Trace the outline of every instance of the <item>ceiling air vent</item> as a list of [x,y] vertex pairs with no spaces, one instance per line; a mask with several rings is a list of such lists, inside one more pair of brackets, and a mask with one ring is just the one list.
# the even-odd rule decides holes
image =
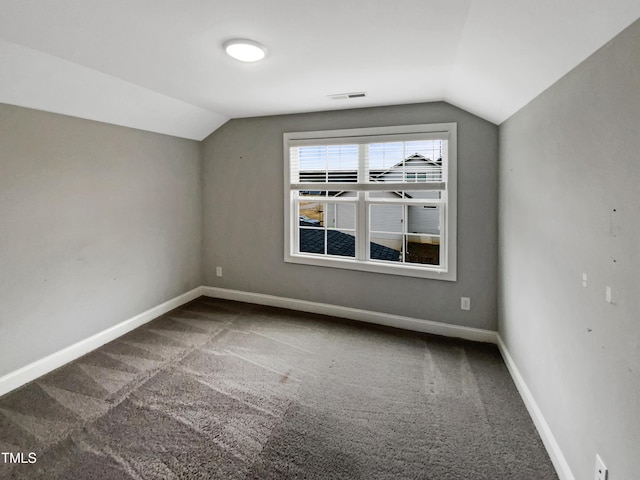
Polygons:
[[349,99],[362,98],[366,97],[366,92],[354,92],[350,93],[344,93],[328,95],[329,98],[333,100],[342,100]]

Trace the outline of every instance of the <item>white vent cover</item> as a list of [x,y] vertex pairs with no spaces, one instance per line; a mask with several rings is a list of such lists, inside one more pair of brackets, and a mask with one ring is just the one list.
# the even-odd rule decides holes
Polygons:
[[333,100],[338,100],[351,99],[362,98],[366,97],[366,92],[353,92],[349,93],[343,93],[328,95],[329,98]]

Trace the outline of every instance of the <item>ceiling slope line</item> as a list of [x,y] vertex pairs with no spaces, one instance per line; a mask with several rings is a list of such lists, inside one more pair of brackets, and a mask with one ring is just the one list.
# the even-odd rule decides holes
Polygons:
[[36,49],[0,39],[0,63],[8,67],[0,70],[0,102],[90,120],[157,133],[200,141],[228,121],[229,117],[139,85],[118,77]]

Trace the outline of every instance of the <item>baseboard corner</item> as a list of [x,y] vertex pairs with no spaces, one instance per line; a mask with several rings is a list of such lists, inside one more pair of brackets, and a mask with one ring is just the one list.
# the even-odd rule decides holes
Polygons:
[[576,480],[567,461],[553,433],[536,401],[528,387],[500,334],[498,332],[497,337],[497,344],[500,352],[517,389],[528,411],[548,453],[560,480]]
[[0,397],[88,353],[113,340],[146,323],[178,307],[204,295],[204,288],[199,286],[130,318],[80,341],[0,377]]

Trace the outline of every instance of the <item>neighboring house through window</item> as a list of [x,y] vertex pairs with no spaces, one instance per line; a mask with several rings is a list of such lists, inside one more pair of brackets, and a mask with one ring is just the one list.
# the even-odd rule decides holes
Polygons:
[[285,161],[285,261],[290,262],[446,280],[456,280],[456,123],[290,133],[284,133]]

